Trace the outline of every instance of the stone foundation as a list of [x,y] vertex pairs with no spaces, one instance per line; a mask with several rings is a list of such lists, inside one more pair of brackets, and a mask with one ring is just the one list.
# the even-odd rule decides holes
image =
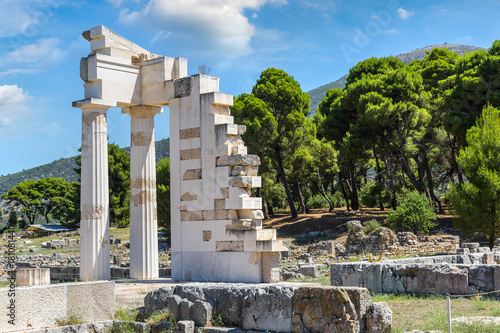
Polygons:
[[[404,293],[427,294],[432,293],[458,295],[469,295],[500,290],[500,265],[476,264],[470,264],[470,261],[477,262],[474,255],[472,259],[468,256],[445,256],[456,263],[451,264],[445,263],[444,256],[433,258],[420,258],[389,261],[377,263],[362,262],[331,264],[331,285],[341,287],[353,286],[366,288],[372,293]],[[469,264],[457,264],[457,261],[468,262]]]
[[177,320],[197,320],[185,317],[190,314],[194,315],[194,309],[188,310],[198,304],[206,304],[211,308],[209,314],[219,316],[228,326],[237,327],[236,331],[243,330],[278,332],[376,332],[366,327],[376,327],[378,332],[390,332],[392,320],[392,313],[388,307],[372,302],[368,290],[364,288],[344,287],[297,287],[287,284],[263,284],[259,285],[245,284],[205,283],[194,283],[158,289],[149,292],[145,299],[145,310],[147,314],[162,310],[168,310]]

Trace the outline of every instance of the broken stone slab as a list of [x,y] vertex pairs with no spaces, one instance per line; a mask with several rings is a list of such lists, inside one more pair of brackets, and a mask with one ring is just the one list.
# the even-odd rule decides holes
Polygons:
[[186,299],[182,299],[180,303],[179,304],[179,319],[184,321],[188,321],[192,320],[191,313],[191,309],[194,303]]
[[392,329],[392,311],[389,306],[385,303],[381,302],[373,302],[368,309],[366,317],[366,326],[368,332],[390,333]]
[[261,178],[258,176],[234,176],[229,178],[229,185],[235,187],[241,187],[246,188],[250,187],[254,188],[257,187],[261,187]]
[[457,250],[457,254],[461,255],[465,254],[469,254],[470,253],[470,249],[468,248],[458,248]]
[[256,155],[242,154],[234,154],[236,155],[231,155],[221,156],[217,158],[217,166],[231,166],[233,167],[239,165],[257,167],[260,165],[260,157]]
[[461,246],[463,248],[473,249],[481,247],[479,243],[474,243],[470,242],[472,243],[462,243]]
[[232,176],[257,176],[258,172],[258,167],[249,166],[237,165],[238,166],[234,166],[231,171]]
[[177,322],[177,323],[171,332],[174,333],[194,333],[195,331],[195,325],[194,321],[188,320],[184,320]]
[[252,219],[238,219],[229,224],[226,225],[226,230],[249,230],[256,229],[257,225],[257,223]]
[[212,318],[212,306],[207,302],[196,300],[193,304],[191,308],[191,317],[197,326],[205,326],[211,322]]
[[305,266],[301,266],[298,270],[298,273],[308,277],[319,277],[321,272],[319,265],[303,265]]
[[[176,295],[172,295],[167,298],[167,308],[169,313],[175,320],[179,320],[181,318],[180,313],[180,305],[183,300],[180,296]],[[146,305],[146,300],[145,303]]]

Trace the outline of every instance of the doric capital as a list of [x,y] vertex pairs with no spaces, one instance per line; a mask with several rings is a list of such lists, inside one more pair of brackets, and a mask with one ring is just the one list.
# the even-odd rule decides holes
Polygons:
[[79,108],[83,111],[102,112],[100,113],[106,112],[109,108],[114,107],[116,107],[116,102],[105,100],[93,98],[89,98],[89,99],[80,100],[78,101],[74,101],[72,104],[73,107]]
[[122,113],[127,114],[128,114],[132,117],[137,117],[144,118],[153,117],[157,114],[162,113],[163,111],[161,107],[145,105],[134,105],[136,106],[124,107],[122,109]]

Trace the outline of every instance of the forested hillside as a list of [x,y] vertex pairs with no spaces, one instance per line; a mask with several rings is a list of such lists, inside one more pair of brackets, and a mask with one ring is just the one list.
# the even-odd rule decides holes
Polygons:
[[[445,48],[460,55],[482,49],[481,47],[451,44],[443,44],[439,45],[428,46],[409,52],[395,56],[405,64],[407,64],[415,60],[421,60],[425,58],[426,52],[430,51],[434,48]],[[307,92],[310,96],[310,112],[308,117],[312,117],[315,113],[318,105],[329,89],[337,88],[341,88],[345,87],[347,75],[345,75],[337,80],[313,89]]]
[[[4,194],[11,188],[24,180],[31,179],[37,180],[49,177],[61,177],[70,182],[78,180],[78,176],[73,169],[77,166],[75,160],[72,158],[63,158],[53,162],[30,169],[21,171],[21,172],[0,177],[0,195]],[[156,152],[156,160],[157,162],[163,158],[169,156],[170,143],[169,138],[160,140],[155,142]],[[123,149],[129,154],[130,148],[127,147]]]

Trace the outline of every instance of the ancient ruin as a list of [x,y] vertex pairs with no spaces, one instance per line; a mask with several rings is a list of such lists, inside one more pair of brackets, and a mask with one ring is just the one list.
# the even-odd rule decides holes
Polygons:
[[82,139],[80,280],[110,280],[110,270],[107,135],[107,109],[118,106],[131,117],[131,205],[130,278],[153,279],[158,277],[157,223],[154,130],[154,116],[162,112],[162,107],[169,106],[170,126],[172,276],[173,280],[260,282],[279,282],[279,251],[286,249],[276,238],[275,230],[262,230],[261,198],[251,197],[251,188],[260,187],[260,178],[256,175],[260,162],[258,156],[248,155],[241,137],[246,127],[234,124],[228,108],[233,104],[233,96],[219,92],[219,78],[202,74],[187,76],[187,59],[163,57],[149,52],[103,26],[98,26],[83,33],[83,37],[90,42],[91,55],[81,60],[80,73],[85,89],[84,99],[72,103],[82,110]]

